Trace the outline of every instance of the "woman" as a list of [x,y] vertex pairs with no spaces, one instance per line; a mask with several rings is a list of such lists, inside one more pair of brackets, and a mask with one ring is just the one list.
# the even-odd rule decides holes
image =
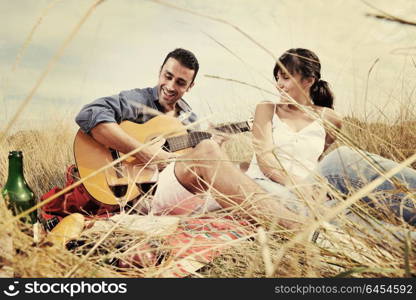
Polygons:
[[[311,181],[307,177],[316,173],[325,178],[334,189],[345,195],[350,194],[374,180],[384,173],[397,167],[397,163],[374,154],[343,146],[331,152],[318,164],[322,154],[335,140],[334,131],[341,128],[341,119],[333,110],[333,95],[327,83],[321,79],[319,58],[311,50],[297,48],[289,50],[282,55],[275,66],[273,73],[276,80],[276,86],[281,95],[278,103],[265,102],[257,105],[253,127],[253,142],[255,153],[247,173],[252,178],[270,193],[280,195],[288,208],[307,214],[305,205],[298,206],[299,198],[293,192],[302,188],[304,200],[317,195],[309,189]],[[400,219],[416,227],[416,203],[414,194],[416,190],[416,171],[410,168],[403,168],[389,180],[385,180],[372,191],[382,197],[363,197],[363,201],[379,210],[389,209]],[[397,189],[397,182],[406,188]],[[305,187],[302,183],[308,183]]]
[[[298,185],[309,175],[314,171],[322,154],[334,141],[335,137],[328,128],[341,128],[341,119],[333,110],[333,95],[326,81],[321,80],[321,65],[318,57],[311,50],[299,48],[289,50],[282,55],[276,64],[273,72],[276,82],[276,87],[281,95],[279,103],[265,102],[257,104],[253,127],[253,144],[255,152],[247,174],[268,191],[293,198],[293,196],[286,187]],[[332,126],[324,126],[324,124],[332,124]]]

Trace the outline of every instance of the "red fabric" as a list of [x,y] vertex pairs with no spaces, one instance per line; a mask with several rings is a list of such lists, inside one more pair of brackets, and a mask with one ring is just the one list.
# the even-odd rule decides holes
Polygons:
[[[117,265],[121,268],[128,268],[133,266],[140,267],[156,267],[165,260],[165,264],[161,266],[166,268],[167,264],[171,266],[158,276],[163,277],[176,277],[180,278],[188,276],[197,270],[203,265],[210,263],[226,249],[232,246],[231,241],[239,239],[243,240],[250,237],[254,234],[254,227],[249,223],[243,220],[236,220],[232,218],[215,218],[207,217],[205,218],[199,218],[183,219],[175,232],[165,237],[165,244],[161,249],[155,248],[148,244],[142,245],[138,248],[119,260]],[[194,261],[201,263],[196,265],[189,264]]]
[[[118,267],[123,268],[134,266],[143,267],[157,266],[159,260],[163,260],[162,256],[166,255],[174,260],[170,268],[161,274],[160,277],[185,277],[191,274],[198,269],[201,265],[194,266],[189,262],[198,261],[203,265],[208,263],[218,256],[227,248],[231,246],[230,241],[234,240],[247,238],[254,232],[249,222],[228,217],[220,219],[207,217],[208,218],[192,218],[183,220],[175,232],[165,238],[169,251],[161,256],[151,249],[151,245],[145,245],[118,261]],[[41,210],[42,218],[47,221],[57,217],[60,220],[67,215],[77,212],[93,218],[100,217],[107,217],[118,211],[118,205],[108,205],[102,204],[90,196],[83,185],[80,185],[69,192],[55,199],[42,207]],[[67,170],[65,188],[71,185],[77,180],[78,176],[75,165],[70,165]],[[59,186],[54,188],[42,196],[41,199],[43,201],[62,190]]]
[[[59,220],[68,215],[74,213],[80,213],[86,216],[97,217],[97,216],[106,217],[110,214],[119,210],[119,205],[108,205],[101,203],[90,196],[84,186],[81,184],[65,194],[62,195],[43,206],[42,205],[41,212],[42,218],[47,220],[56,216]],[[66,174],[66,182],[65,187],[68,187],[77,181],[78,173],[75,164],[68,167]],[[40,201],[43,201],[62,190],[59,186],[54,188],[42,196]]]

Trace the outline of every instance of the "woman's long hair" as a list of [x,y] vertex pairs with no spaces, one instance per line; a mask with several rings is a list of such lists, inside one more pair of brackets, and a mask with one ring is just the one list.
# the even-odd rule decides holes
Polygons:
[[[279,59],[280,62],[292,75],[297,73],[300,74],[302,79],[314,77],[315,81],[310,90],[310,95],[314,104],[318,106],[333,108],[334,102],[334,96],[327,82],[321,79],[321,65],[319,59],[315,53],[310,50],[301,48],[294,48],[285,52]],[[278,77],[278,72],[280,71],[284,73],[284,70],[281,70],[279,64],[276,64],[273,71],[274,77],[276,80]]]

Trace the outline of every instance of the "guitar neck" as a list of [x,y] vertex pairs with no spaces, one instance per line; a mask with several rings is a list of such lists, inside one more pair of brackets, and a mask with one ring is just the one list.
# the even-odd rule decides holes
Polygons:
[[[169,152],[174,152],[188,148],[194,147],[200,142],[205,139],[208,139],[212,137],[212,134],[208,132],[198,131],[193,131],[188,134],[184,135],[167,138],[165,146]],[[249,122],[240,122],[238,123],[233,123],[227,124],[220,126],[215,127],[216,130],[232,134],[244,132],[250,130]]]
[[190,148],[194,147],[200,142],[205,139],[209,139],[213,135],[207,132],[197,131],[193,131],[188,134],[179,136],[171,137],[166,139],[165,148],[170,152],[174,152],[188,148]]
[[231,123],[215,127],[216,130],[228,133],[234,134],[243,132],[250,131],[250,127],[248,122],[247,121],[243,121],[245,122]]

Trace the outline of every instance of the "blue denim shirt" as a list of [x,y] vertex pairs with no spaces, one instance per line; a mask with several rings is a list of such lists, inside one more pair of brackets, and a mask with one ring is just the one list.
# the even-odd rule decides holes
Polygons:
[[[163,111],[158,101],[158,86],[152,88],[134,89],[120,92],[119,94],[108,97],[104,97],[97,99],[91,103],[84,106],[75,118],[76,122],[85,133],[89,133],[97,124],[105,122],[113,122],[120,123],[126,120],[132,121],[138,123],[144,123],[157,115],[157,113],[151,110]],[[177,103],[179,114],[178,118],[185,125],[195,122],[197,118],[196,114],[192,111],[190,106],[181,98]]]

